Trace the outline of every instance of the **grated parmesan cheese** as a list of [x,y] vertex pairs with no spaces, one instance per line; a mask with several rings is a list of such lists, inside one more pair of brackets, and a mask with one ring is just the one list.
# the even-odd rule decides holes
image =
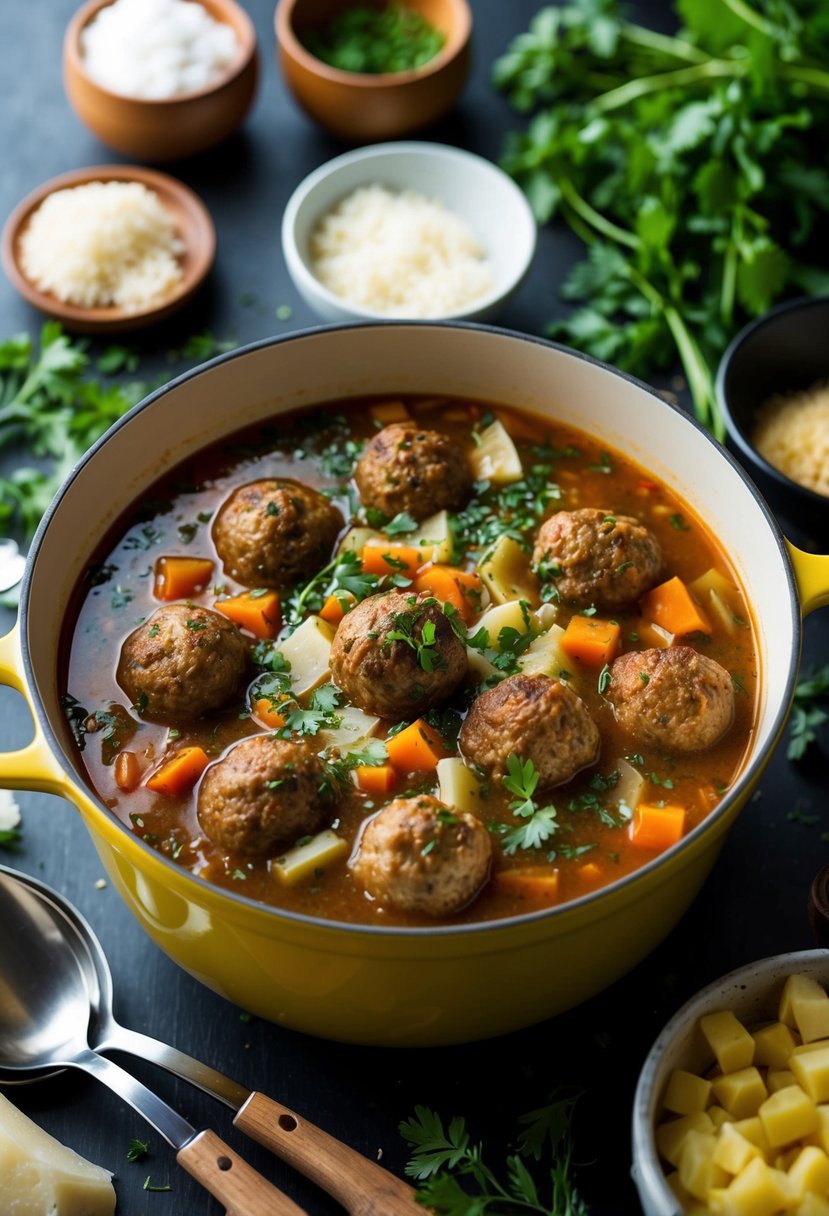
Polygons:
[[378,184],[356,189],[320,220],[310,237],[310,269],[325,288],[340,298],[359,307],[390,316],[412,318],[437,318],[460,312],[493,289],[493,273],[484,248],[467,224],[437,201],[410,190],[393,192]]
[[803,392],[774,397],[765,403],[759,412],[752,439],[759,453],[778,470],[803,486],[818,493],[829,496],[829,383],[823,383]]
[[35,211],[20,241],[20,260],[23,273],[40,290],[49,293],[65,303],[87,308],[117,306],[133,312],[161,301],[172,292],[182,279],[182,269],[178,259],[184,250],[171,217],[156,194],[140,182],[92,182],[51,193]]
[[101,10],[81,33],[81,44],[85,69],[91,78],[112,92],[138,98],[162,100],[209,88],[222,77],[238,56],[240,47],[236,33],[229,25],[215,20],[202,5],[191,0],[116,0]]
[[21,822],[21,816],[20,809],[12,792],[4,788],[0,788],[0,831],[10,831],[18,827]]

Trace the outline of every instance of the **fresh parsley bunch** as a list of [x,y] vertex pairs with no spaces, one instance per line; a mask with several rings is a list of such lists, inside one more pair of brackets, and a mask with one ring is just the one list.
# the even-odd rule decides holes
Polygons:
[[561,216],[588,247],[588,257],[566,278],[562,295],[579,305],[573,315],[550,330],[574,346],[644,377],[682,363],[698,418],[722,439],[725,431],[713,390],[713,372],[734,330],[789,292],[829,291],[824,241],[819,247],[820,230],[829,207],[829,148],[823,135],[829,116],[829,8],[820,0],[677,0],[674,8],[680,31],[672,38],[625,20],[618,0],[571,0],[560,7],[542,9],[494,66],[493,80],[520,112],[531,115],[526,131],[509,138],[503,164],[522,185],[540,222]]

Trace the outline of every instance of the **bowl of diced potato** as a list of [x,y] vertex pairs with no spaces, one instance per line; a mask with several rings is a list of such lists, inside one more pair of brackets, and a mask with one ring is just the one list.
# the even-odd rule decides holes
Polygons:
[[667,1025],[648,1054],[636,1092],[633,1121],[633,1171],[645,1216],[784,1216],[829,1216],[829,955],[823,949],[775,956],[739,969],[708,986],[688,1002]]

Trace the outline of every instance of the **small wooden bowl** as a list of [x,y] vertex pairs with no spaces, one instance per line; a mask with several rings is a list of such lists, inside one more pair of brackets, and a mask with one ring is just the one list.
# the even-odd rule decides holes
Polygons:
[[232,0],[198,0],[213,18],[232,27],[236,34],[240,48],[236,61],[215,83],[207,88],[164,99],[148,99],[119,94],[106,89],[87,74],[82,57],[80,38],[83,29],[111,0],[89,0],[70,20],[64,40],[63,57],[64,85],[69,101],[80,118],[101,141],[127,156],[156,163],[167,162],[199,153],[224,141],[242,122],[255,96],[258,74],[258,54],[255,30],[246,12]]
[[[213,263],[216,246],[215,228],[206,207],[190,189],[175,179],[159,172],[133,166],[94,166],[73,171],[46,182],[21,201],[9,217],[3,229],[1,247],[3,267],[14,287],[30,304],[61,322],[68,331],[91,334],[123,332],[147,326],[164,319],[187,303],[205,279]],[[82,185],[94,181],[140,182],[155,192],[173,219],[177,232],[185,247],[181,256],[182,278],[175,290],[161,302],[135,312],[119,307],[86,308],[62,302],[54,296],[35,287],[22,271],[20,261],[20,241],[33,213],[47,196],[60,189]]]
[[336,69],[315,58],[300,42],[301,31],[324,23],[354,0],[278,0],[275,16],[278,56],[283,75],[296,100],[315,121],[335,135],[354,142],[370,142],[410,133],[437,120],[453,106],[468,76],[472,15],[467,0],[407,0],[407,7],[419,12],[431,25],[446,34],[445,44],[435,58],[417,70],[384,74],[353,73]]

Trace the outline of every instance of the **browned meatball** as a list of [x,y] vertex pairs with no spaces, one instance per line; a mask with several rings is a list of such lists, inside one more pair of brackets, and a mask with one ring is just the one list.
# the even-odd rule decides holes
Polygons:
[[159,608],[123,642],[117,670],[117,681],[146,718],[173,724],[192,720],[225,704],[237,692],[248,662],[248,648],[236,625],[214,611],[193,605],[171,604]]
[[206,770],[198,791],[198,817],[205,834],[221,848],[254,856],[266,856],[280,847],[317,830],[325,814],[325,805],[320,789],[324,775],[322,761],[307,745],[266,735],[257,735],[243,740],[231,748],[225,756]]
[[581,606],[594,604],[614,609],[632,603],[657,582],[662,560],[659,543],[649,530],[635,518],[596,508],[585,508],[571,512],[559,511],[544,521],[538,532],[533,553],[533,562],[542,578],[555,586],[563,601]]
[[338,535],[344,524],[341,513],[324,495],[302,483],[282,479],[256,481],[238,487],[222,506],[213,524],[212,536],[226,573],[239,582],[250,587],[284,588],[311,576],[328,561]]
[[367,446],[355,469],[355,478],[364,506],[376,509],[391,517],[405,511],[420,521],[439,510],[459,507],[467,496],[471,482],[471,475],[464,453],[449,437],[438,432],[417,427],[413,422],[399,422],[385,427],[375,434]]
[[359,851],[351,864],[353,875],[381,905],[390,905],[403,911],[437,917],[452,914],[470,903],[487,879],[491,856],[491,842],[485,826],[472,815],[450,809],[431,795],[394,799],[368,823],[360,842]]
[[611,680],[606,695],[613,705],[618,722],[630,737],[673,751],[690,752],[704,749],[714,744],[727,732],[733,722],[735,701],[733,684],[729,673],[714,660],[684,644],[663,649],[657,648],[622,655],[611,664]]
[[538,787],[542,789],[566,782],[582,769],[596,761],[600,744],[599,732],[581,699],[563,683],[543,675],[530,676],[519,674],[508,678],[480,696],[473,703],[459,735],[460,747],[466,759],[498,779],[505,775],[510,754],[532,762],[539,775]]
[[413,718],[450,695],[467,672],[467,649],[455,634],[439,603],[432,597],[392,592],[367,598],[343,617],[333,640],[330,660],[333,679],[351,701],[366,712],[386,718]]

